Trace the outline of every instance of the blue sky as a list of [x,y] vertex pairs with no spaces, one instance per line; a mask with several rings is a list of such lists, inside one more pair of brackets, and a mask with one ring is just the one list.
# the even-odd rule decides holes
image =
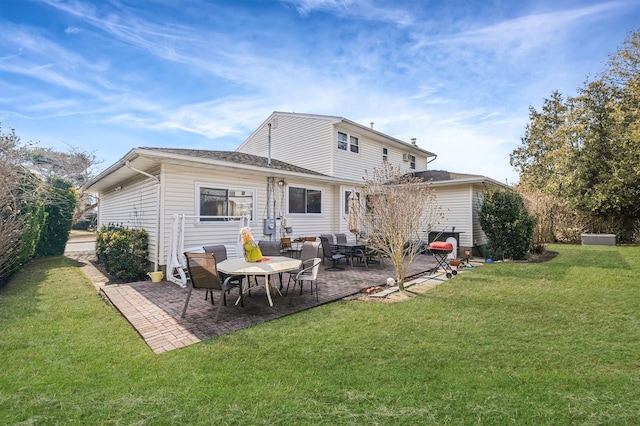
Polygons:
[[640,3],[636,0],[605,1],[539,0],[448,1],[308,0],[259,1],[143,0],[0,0],[0,118],[4,134],[14,127],[22,140],[64,151],[70,146],[93,152],[102,162],[96,170],[106,168],[136,146],[147,146],[234,150],[275,110],[341,116],[409,142],[414,136],[419,146],[439,155],[430,168],[483,175],[513,184],[518,176],[509,165],[509,153],[518,146],[528,123],[528,106],[538,108],[554,89],[573,96],[586,79],[604,70],[608,58],[640,24]]

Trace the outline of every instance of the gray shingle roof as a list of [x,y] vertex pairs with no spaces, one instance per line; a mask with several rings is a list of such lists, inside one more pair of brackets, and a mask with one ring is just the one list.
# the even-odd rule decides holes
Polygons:
[[486,177],[479,175],[458,173],[450,172],[442,170],[426,170],[428,171],[416,172],[412,174],[417,178],[421,178],[425,181],[431,181],[435,182],[444,181],[466,179],[474,179],[472,178],[481,179]]
[[308,169],[300,167],[275,159],[271,158],[271,166],[268,165],[268,158],[250,154],[233,151],[200,150],[192,149],[171,148],[141,147],[140,149],[200,158],[204,159],[221,161],[258,167],[270,168],[276,170],[280,170],[313,175],[318,176],[328,176],[324,174]]

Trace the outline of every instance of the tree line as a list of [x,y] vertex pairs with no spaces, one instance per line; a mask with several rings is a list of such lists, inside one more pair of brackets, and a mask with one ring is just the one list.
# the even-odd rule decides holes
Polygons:
[[520,145],[510,156],[510,163],[520,174],[518,188],[538,218],[538,239],[549,241],[574,241],[583,232],[618,234],[619,241],[638,241],[640,217],[640,32],[631,32],[618,51],[611,55],[604,71],[586,82],[578,90],[576,96],[564,96],[556,90],[544,101],[540,111],[530,106],[529,121]]
[[0,125],[0,248],[0,286],[30,258],[63,254],[72,224],[81,219],[92,209],[92,203],[88,195],[83,194],[81,189],[91,176],[91,169],[97,162],[92,154],[72,149],[66,153],[38,147],[31,143],[23,144],[13,129],[5,135]]

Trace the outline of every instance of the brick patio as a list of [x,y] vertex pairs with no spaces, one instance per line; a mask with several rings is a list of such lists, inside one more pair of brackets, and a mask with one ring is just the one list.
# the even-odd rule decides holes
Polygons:
[[[253,289],[251,297],[245,297],[245,308],[234,305],[237,291],[233,289],[226,305],[222,307],[218,323],[213,322],[217,304],[221,302],[219,293],[215,293],[215,306],[204,299],[204,291],[194,290],[185,317],[180,317],[186,298],[187,290],[167,281],[156,283],[147,281],[125,284],[113,284],[101,286],[100,290],[103,295],[132,325],[155,353],[161,353],[175,349],[308,309],[353,295],[370,286],[385,284],[387,277],[394,276],[392,264],[387,260],[385,267],[371,264],[369,268],[345,266],[344,271],[324,271],[325,265],[321,265],[318,283],[319,301],[316,301],[316,295],[310,295],[309,286],[307,282],[302,296],[297,290],[293,297],[293,304],[289,305],[289,297],[274,296],[274,306],[270,308],[263,288]],[[426,272],[437,264],[431,255],[418,256],[411,268],[409,276]],[[285,273],[283,279],[285,287],[289,275]]]

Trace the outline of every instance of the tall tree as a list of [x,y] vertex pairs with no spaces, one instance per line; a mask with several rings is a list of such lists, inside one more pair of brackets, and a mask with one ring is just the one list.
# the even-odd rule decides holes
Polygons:
[[520,181],[538,189],[549,195],[556,195],[563,194],[571,184],[574,150],[576,142],[572,139],[572,132],[570,118],[570,110],[571,106],[558,91],[554,91],[549,99],[545,99],[540,113],[531,106],[529,116],[530,122],[527,126],[520,146],[510,155],[510,163],[520,172]]
[[617,232],[623,239],[630,239],[637,232],[640,217],[640,121],[640,32],[631,34],[620,49],[610,57],[607,68],[598,78],[586,83],[578,91],[578,95],[564,101],[557,91],[544,102],[542,113],[530,108],[530,122],[527,126],[521,145],[510,156],[511,163],[520,173],[521,182],[544,193],[565,199],[574,207],[596,219],[593,231]]

